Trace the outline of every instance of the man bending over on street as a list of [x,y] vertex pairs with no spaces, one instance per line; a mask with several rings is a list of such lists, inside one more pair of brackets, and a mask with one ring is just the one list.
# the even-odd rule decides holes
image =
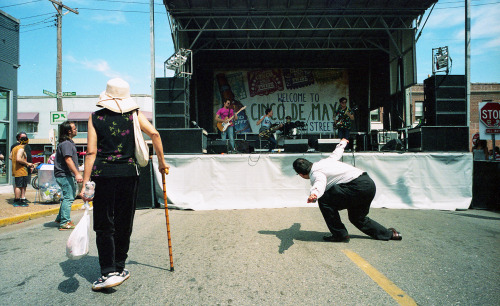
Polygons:
[[302,158],[296,159],[292,165],[298,175],[305,179],[310,179],[312,187],[307,202],[312,203],[317,201],[326,223],[332,235],[323,237],[324,240],[332,242],[349,242],[350,238],[346,228],[340,218],[339,211],[347,208],[349,220],[355,226],[364,233],[375,239],[382,240],[401,240],[403,236],[393,228],[388,229],[367,217],[371,204],[376,192],[376,187],[373,181],[366,172],[345,163],[339,161],[349,140],[343,138],[331,155],[327,158],[314,163]]

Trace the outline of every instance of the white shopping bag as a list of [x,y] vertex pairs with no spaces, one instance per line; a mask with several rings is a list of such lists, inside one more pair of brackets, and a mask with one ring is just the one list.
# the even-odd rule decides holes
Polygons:
[[83,216],[69,237],[66,246],[66,255],[69,259],[76,260],[81,258],[88,254],[89,250],[90,238],[90,223],[89,206],[87,202],[85,205],[85,211]]

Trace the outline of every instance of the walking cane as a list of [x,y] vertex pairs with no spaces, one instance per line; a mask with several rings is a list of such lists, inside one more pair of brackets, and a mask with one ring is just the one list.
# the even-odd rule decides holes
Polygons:
[[162,173],[163,193],[164,197],[165,209],[166,223],[168,240],[168,244],[170,261],[170,271],[174,271],[173,262],[172,248],[170,231],[169,218],[167,202],[166,186],[165,179],[165,174],[169,174],[168,169],[165,169]]

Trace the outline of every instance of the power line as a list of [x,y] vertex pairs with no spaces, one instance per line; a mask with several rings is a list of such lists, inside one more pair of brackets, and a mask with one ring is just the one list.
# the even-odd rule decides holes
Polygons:
[[37,25],[37,24],[44,23],[52,22],[55,20],[49,20],[53,17],[48,17],[50,18],[46,18],[40,21],[29,24],[21,24],[22,27]]
[[[471,4],[471,6],[483,6],[488,5],[499,4],[500,2],[499,0],[499,2],[485,3],[475,4]],[[464,5],[460,6],[448,7],[437,7],[434,9],[448,9],[459,8],[463,8],[466,6]],[[450,1],[449,3],[451,3]]]
[[34,0],[30,1],[21,3],[13,4],[5,6],[0,7],[0,8],[4,8],[9,7],[22,5],[31,3],[43,1],[44,0]]
[[20,31],[20,33],[24,33],[38,30],[51,27],[55,27],[57,25],[50,25],[46,26],[38,28],[33,29],[25,30]]
[[25,19],[29,19],[37,17],[49,15],[53,15],[55,13],[45,13],[43,14],[35,15],[26,17],[18,18],[21,20]]

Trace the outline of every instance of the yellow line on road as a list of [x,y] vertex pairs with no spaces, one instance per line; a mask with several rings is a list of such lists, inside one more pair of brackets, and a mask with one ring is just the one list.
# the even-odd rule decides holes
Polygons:
[[401,305],[417,305],[417,303],[402,290],[386,277],[355,252],[348,250],[342,250],[343,253],[348,257],[360,268],[373,280],[394,299]]

